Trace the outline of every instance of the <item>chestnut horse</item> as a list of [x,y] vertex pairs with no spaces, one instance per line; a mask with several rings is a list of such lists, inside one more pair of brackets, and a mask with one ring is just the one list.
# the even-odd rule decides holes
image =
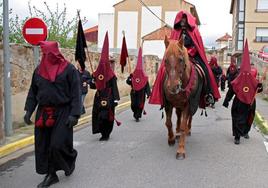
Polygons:
[[[200,73],[192,62],[190,62],[187,50],[183,44],[183,38],[179,41],[175,40],[171,40],[169,41],[166,36],[165,41],[166,50],[165,53],[165,77],[163,85],[164,97],[164,107],[166,115],[166,121],[165,123],[168,130],[168,144],[171,146],[175,144],[175,140],[177,136],[179,140],[176,157],[178,159],[185,159],[185,143],[186,135],[190,135],[191,128],[192,116],[197,110],[203,85],[203,79]],[[176,108],[177,120],[176,137],[173,133],[172,122],[172,114],[173,108]]]

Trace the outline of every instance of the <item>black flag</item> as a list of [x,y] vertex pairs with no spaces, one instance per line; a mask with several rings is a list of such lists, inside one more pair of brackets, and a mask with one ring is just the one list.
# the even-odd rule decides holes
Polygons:
[[79,18],[78,27],[77,34],[76,47],[75,56],[75,60],[79,62],[80,65],[82,70],[86,69],[85,68],[85,64],[86,58],[85,48],[87,48],[87,46],[84,33],[81,20]]

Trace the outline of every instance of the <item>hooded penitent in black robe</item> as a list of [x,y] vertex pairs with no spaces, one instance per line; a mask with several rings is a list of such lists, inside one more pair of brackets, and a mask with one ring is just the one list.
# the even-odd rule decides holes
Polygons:
[[[38,74],[38,66],[33,75],[32,81],[25,105],[25,110],[32,114],[38,105],[35,125],[40,118],[40,117],[44,108],[50,107],[54,108],[53,119],[55,119],[55,124],[51,127],[39,127],[35,126],[35,148],[36,168],[36,172],[40,174],[46,174],[55,172],[59,170],[64,170],[66,175],[70,174],[74,168],[77,155],[77,151],[73,147],[73,127],[69,128],[66,124],[69,116],[73,116],[79,118],[81,106],[80,95],[80,83],[78,74],[76,69],[73,65],[68,63],[67,67],[58,75],[56,77],[54,82],[45,79]],[[43,115],[44,120],[47,118]]]
[[[256,104],[255,98],[254,100],[252,104],[252,105],[244,103],[243,102],[239,100],[237,96],[235,96],[235,97],[232,104],[231,110],[232,122],[232,126],[233,136],[236,137],[240,137],[245,135],[249,132],[255,116]],[[232,88],[232,85],[230,85],[224,101],[223,105],[228,107],[229,101],[231,101],[231,100],[235,94]],[[260,83],[258,87],[258,92],[262,92],[262,86]]]
[[[97,90],[95,94],[93,107],[92,114],[92,133],[94,134],[101,133],[103,137],[108,138],[113,129],[114,121],[114,119],[115,107],[120,99],[119,93],[117,85],[117,79],[115,76],[109,80],[106,84],[105,88],[101,90]],[[90,84],[91,89],[96,89],[96,85],[92,82]]]
[[147,94],[147,99],[151,94],[151,92],[150,87],[148,82],[148,80],[146,84],[141,90],[137,91],[134,90],[132,84],[132,73],[125,82],[132,87],[130,95],[131,97],[131,108],[134,114],[133,115],[134,118],[137,119],[141,118],[145,103],[145,98]]

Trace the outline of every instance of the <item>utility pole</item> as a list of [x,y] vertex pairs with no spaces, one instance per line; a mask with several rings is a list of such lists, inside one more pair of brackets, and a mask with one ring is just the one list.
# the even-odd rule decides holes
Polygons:
[[[4,123],[3,114],[3,78],[2,80],[3,76],[3,64],[0,64],[0,145],[4,138],[4,131],[3,133],[4,129],[2,128],[4,128],[4,124],[3,121]],[[2,60],[2,56],[0,53],[0,57]],[[1,59],[0,62],[2,62]]]
[[10,56],[9,37],[9,4],[8,0],[3,0],[3,46],[4,62],[3,60],[4,66],[4,110],[5,118],[4,122],[5,128],[5,136],[9,136],[13,134],[12,122],[11,107],[11,88],[10,79],[11,75],[10,70]]

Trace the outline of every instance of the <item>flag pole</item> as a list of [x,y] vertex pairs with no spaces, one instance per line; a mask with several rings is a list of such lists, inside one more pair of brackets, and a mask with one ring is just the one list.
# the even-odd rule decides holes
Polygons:
[[[129,74],[131,74],[131,66],[129,56],[127,57],[128,69]],[[124,30],[122,31],[123,37],[125,37],[125,31]]]
[[[93,67],[89,53],[88,47],[86,45],[86,49],[88,58],[87,57],[90,67],[92,74],[94,71]],[[81,20],[80,14],[80,10],[77,10],[77,12],[79,20]]]

